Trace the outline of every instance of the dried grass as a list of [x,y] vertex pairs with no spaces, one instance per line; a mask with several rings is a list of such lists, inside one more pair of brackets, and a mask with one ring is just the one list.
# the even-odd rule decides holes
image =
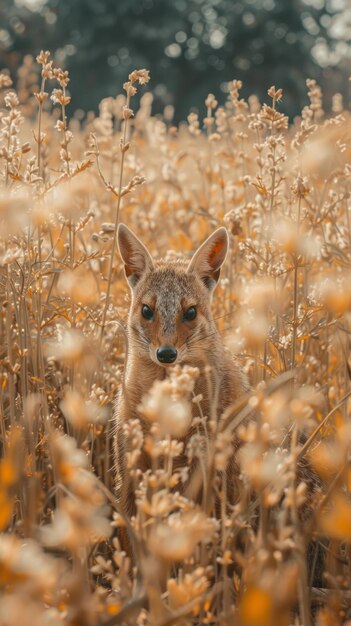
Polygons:
[[[318,626],[342,624],[350,610],[351,475],[350,470],[350,372],[349,349],[351,301],[349,183],[351,165],[350,116],[336,95],[332,117],[324,116],[321,91],[314,81],[307,81],[310,102],[293,127],[278,109],[283,93],[273,87],[268,90],[268,105],[240,99],[240,82],[233,81],[226,106],[220,107],[211,93],[206,100],[204,121],[191,112],[188,125],[177,126],[150,115],[151,93],[143,94],[139,110],[132,113],[132,95],[149,80],[146,70],[132,72],[122,95],[102,101],[99,115],[69,119],[68,73],[54,67],[47,52],[37,58],[42,76],[28,57],[20,71],[17,96],[6,74],[1,74],[0,197],[1,354],[0,359],[1,418],[0,513],[0,624],[8,626],[104,625],[237,624],[244,626],[311,625],[311,610]],[[172,382],[154,387],[142,405],[154,425],[146,442],[137,418],[126,428],[134,449],[128,458],[129,473],[137,488],[139,510],[133,521],[127,518],[113,494],[111,406],[122,381],[129,296],[116,250],[116,229],[120,218],[134,228],[156,255],[167,256],[170,248],[188,255],[213,227],[225,223],[231,235],[231,251],[214,300],[214,316],[228,345],[251,378],[253,391],[224,415],[214,449],[194,436],[188,455],[200,456],[206,493],[201,507],[174,489],[185,477],[175,471],[171,461],[179,452],[179,421],[187,429],[194,371],[174,370]],[[231,432],[236,428],[242,441],[237,505],[230,509],[225,502],[225,480],[219,474],[231,452]],[[316,590],[307,565],[310,539],[327,544],[324,576]],[[153,457],[153,471],[143,476],[137,465],[144,446]],[[137,557],[131,571],[130,557],[121,550],[120,539],[127,529]],[[252,407],[258,411],[258,422],[242,425]],[[167,432],[167,401],[177,393],[169,409],[175,417]],[[209,493],[221,501],[220,514],[214,515]],[[202,424],[201,398],[195,398]]]

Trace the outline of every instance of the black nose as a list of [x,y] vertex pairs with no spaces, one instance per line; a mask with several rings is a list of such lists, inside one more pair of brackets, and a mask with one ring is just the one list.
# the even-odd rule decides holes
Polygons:
[[162,363],[171,363],[175,361],[177,357],[177,351],[174,347],[166,346],[162,346],[156,351],[157,359]]

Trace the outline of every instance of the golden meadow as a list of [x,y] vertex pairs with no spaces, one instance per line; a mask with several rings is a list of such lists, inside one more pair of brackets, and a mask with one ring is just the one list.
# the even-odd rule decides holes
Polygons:
[[[347,621],[351,604],[350,391],[349,339],[351,330],[350,119],[339,94],[334,95],[331,114],[324,114],[321,90],[313,80],[307,80],[308,104],[292,126],[280,111],[283,92],[270,86],[264,105],[251,95],[247,103],[240,95],[241,83],[233,80],[224,107],[210,93],[200,114],[190,113],[187,125],[173,126],[171,107],[166,107],[163,118],[151,116],[152,94],[143,86],[150,80],[146,70],[134,70],[116,98],[102,100],[98,116],[89,113],[85,121],[69,99],[69,76],[51,62],[49,53],[41,52],[36,61],[27,56],[19,71],[16,92],[7,73],[0,74],[0,243],[1,335],[0,378],[1,400],[0,481],[0,624],[6,626],[112,626],[120,623],[157,626],[202,624],[250,626],[337,625]],[[251,379],[252,392],[232,409],[229,422],[241,438],[239,500],[229,513],[224,506],[217,516],[175,492],[176,478],[165,474],[178,443],[169,436],[144,442],[136,417],[129,433],[133,449],[128,458],[129,470],[138,487],[138,513],[134,520],[126,520],[113,494],[113,401],[122,382],[126,343],[125,329],[130,297],[114,237],[120,221],[131,227],[156,255],[169,258],[190,254],[214,228],[224,224],[230,232],[231,248],[214,298],[213,313],[225,342]],[[217,496],[221,494],[215,471],[222,469],[231,450],[231,433],[223,429],[203,470]],[[186,402],[202,402],[191,395],[193,372],[174,369],[173,385]],[[307,567],[309,543],[324,544],[325,573],[315,586],[316,557]],[[133,565],[119,544],[120,529],[127,526],[138,557]],[[153,456],[153,472],[145,477],[138,474],[138,455],[145,444]],[[313,486],[296,480],[297,463],[306,463],[318,476]],[[245,426],[244,418],[255,407],[258,420]],[[193,442],[193,454],[200,455],[201,442]],[[137,91],[141,106],[133,105]]]

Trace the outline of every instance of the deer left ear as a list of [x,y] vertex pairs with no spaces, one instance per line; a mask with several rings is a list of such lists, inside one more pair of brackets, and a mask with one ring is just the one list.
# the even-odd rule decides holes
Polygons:
[[124,224],[119,224],[117,237],[120,254],[124,263],[125,269],[125,274],[132,290],[143,275],[148,271],[152,271],[153,267],[153,263],[150,255],[147,249],[133,232]]
[[219,279],[220,273],[220,269],[225,260],[229,245],[229,238],[226,228],[222,227],[214,232],[200,247],[193,256],[186,271],[190,273],[194,272],[198,274],[208,289],[212,291],[215,287]]

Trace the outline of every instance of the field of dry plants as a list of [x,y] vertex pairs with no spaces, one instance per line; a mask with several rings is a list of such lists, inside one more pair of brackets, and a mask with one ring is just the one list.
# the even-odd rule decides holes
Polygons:
[[[241,99],[239,81],[233,81],[223,108],[210,93],[200,114],[190,113],[187,124],[172,126],[172,108],[166,107],[163,117],[151,117],[152,91],[147,93],[148,71],[133,71],[118,97],[102,100],[99,115],[76,113],[69,96],[69,77],[42,52],[36,61],[27,56],[19,72],[16,93],[5,70],[0,76],[0,287],[1,291],[0,418],[0,626],[112,626],[119,623],[159,626],[202,624],[250,626],[333,625],[351,623],[351,541],[350,393],[351,271],[350,183],[351,163],[350,116],[338,94],[333,97],[333,114],[324,115],[321,91],[313,80],[306,80],[309,103],[292,126],[279,110],[284,96],[278,88],[268,88],[266,104]],[[122,382],[126,344],[125,329],[130,297],[116,243],[116,226],[121,221],[129,225],[157,257],[189,256],[216,226],[226,225],[232,245],[214,297],[213,313],[226,344],[250,378],[253,390],[232,408],[223,424],[201,413],[201,400],[192,394],[196,370],[173,370],[171,391],[188,411],[193,401],[199,405],[199,418],[216,437],[193,436],[185,452],[189,460],[198,456],[218,506],[200,506],[176,491],[187,471],[172,472],[172,460],[182,444],[155,424],[144,441],[137,417],[128,428],[131,447],[127,463],[138,494],[136,518],[126,519],[113,493],[113,401]],[[221,471],[232,451],[233,430],[241,442],[237,503],[230,508]],[[164,422],[174,398],[166,385],[151,397]],[[138,457],[143,446],[153,457],[153,472],[138,473]],[[127,526],[137,558],[132,565],[120,542]],[[257,422],[244,422],[251,409],[257,409]]]

